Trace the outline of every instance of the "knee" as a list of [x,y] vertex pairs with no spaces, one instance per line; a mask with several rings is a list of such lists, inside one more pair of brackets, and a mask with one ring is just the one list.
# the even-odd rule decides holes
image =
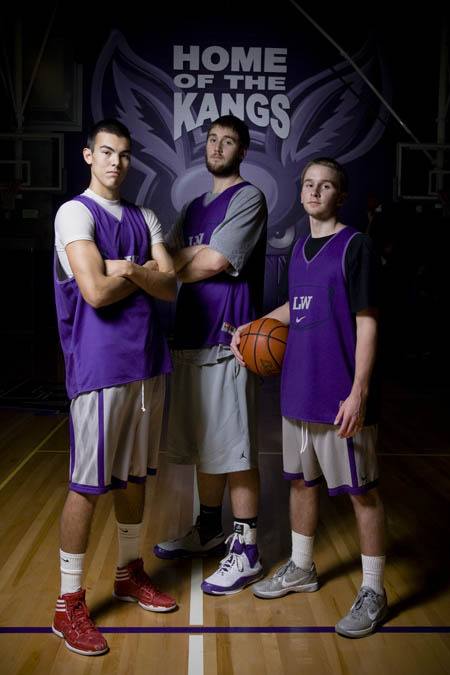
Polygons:
[[356,510],[369,508],[374,509],[382,508],[382,502],[379,494],[377,490],[373,489],[364,494],[354,495],[350,495],[350,498],[355,509]]
[[307,495],[311,495],[317,491],[316,486],[307,487],[303,479],[297,479],[291,481],[290,490],[296,495],[300,496]]
[[85,501],[87,501],[91,503],[95,503],[100,495],[98,494],[92,494],[90,493],[77,491],[71,488],[70,488],[68,492],[68,498]]

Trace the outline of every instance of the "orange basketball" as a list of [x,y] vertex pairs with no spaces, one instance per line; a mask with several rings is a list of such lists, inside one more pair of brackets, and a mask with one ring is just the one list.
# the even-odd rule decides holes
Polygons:
[[262,376],[268,376],[280,373],[288,336],[288,327],[276,319],[270,318],[263,318],[251,322],[244,330],[241,334],[239,348],[246,366],[253,372]]

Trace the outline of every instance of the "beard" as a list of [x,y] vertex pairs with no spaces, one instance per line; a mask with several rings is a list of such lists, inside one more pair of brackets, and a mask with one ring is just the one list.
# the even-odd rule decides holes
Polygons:
[[223,177],[225,178],[234,175],[239,174],[239,170],[241,159],[238,157],[233,158],[226,162],[219,165],[210,162],[205,155],[207,170],[212,174],[217,177]]

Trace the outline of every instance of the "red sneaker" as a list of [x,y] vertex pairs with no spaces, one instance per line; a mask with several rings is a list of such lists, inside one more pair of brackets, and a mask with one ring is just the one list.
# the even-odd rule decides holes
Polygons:
[[130,602],[138,602],[141,607],[147,610],[158,612],[166,612],[175,609],[177,605],[174,599],[155,588],[143,568],[143,560],[140,558],[129,563],[124,567],[117,568],[113,595],[120,600]]
[[55,614],[52,627],[53,632],[60,637],[65,638],[65,644],[69,650],[83,655],[94,656],[106,653],[109,648],[107,642],[90,617],[88,609],[85,602],[85,589],[72,593],[68,593],[58,597]]

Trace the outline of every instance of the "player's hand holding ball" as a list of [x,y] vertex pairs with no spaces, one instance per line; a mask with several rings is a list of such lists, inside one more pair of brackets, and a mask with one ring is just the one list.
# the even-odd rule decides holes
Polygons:
[[288,327],[276,319],[270,318],[262,318],[239,327],[233,336],[231,347],[233,353],[241,365],[245,366],[255,373],[261,376],[280,374],[287,341]]

